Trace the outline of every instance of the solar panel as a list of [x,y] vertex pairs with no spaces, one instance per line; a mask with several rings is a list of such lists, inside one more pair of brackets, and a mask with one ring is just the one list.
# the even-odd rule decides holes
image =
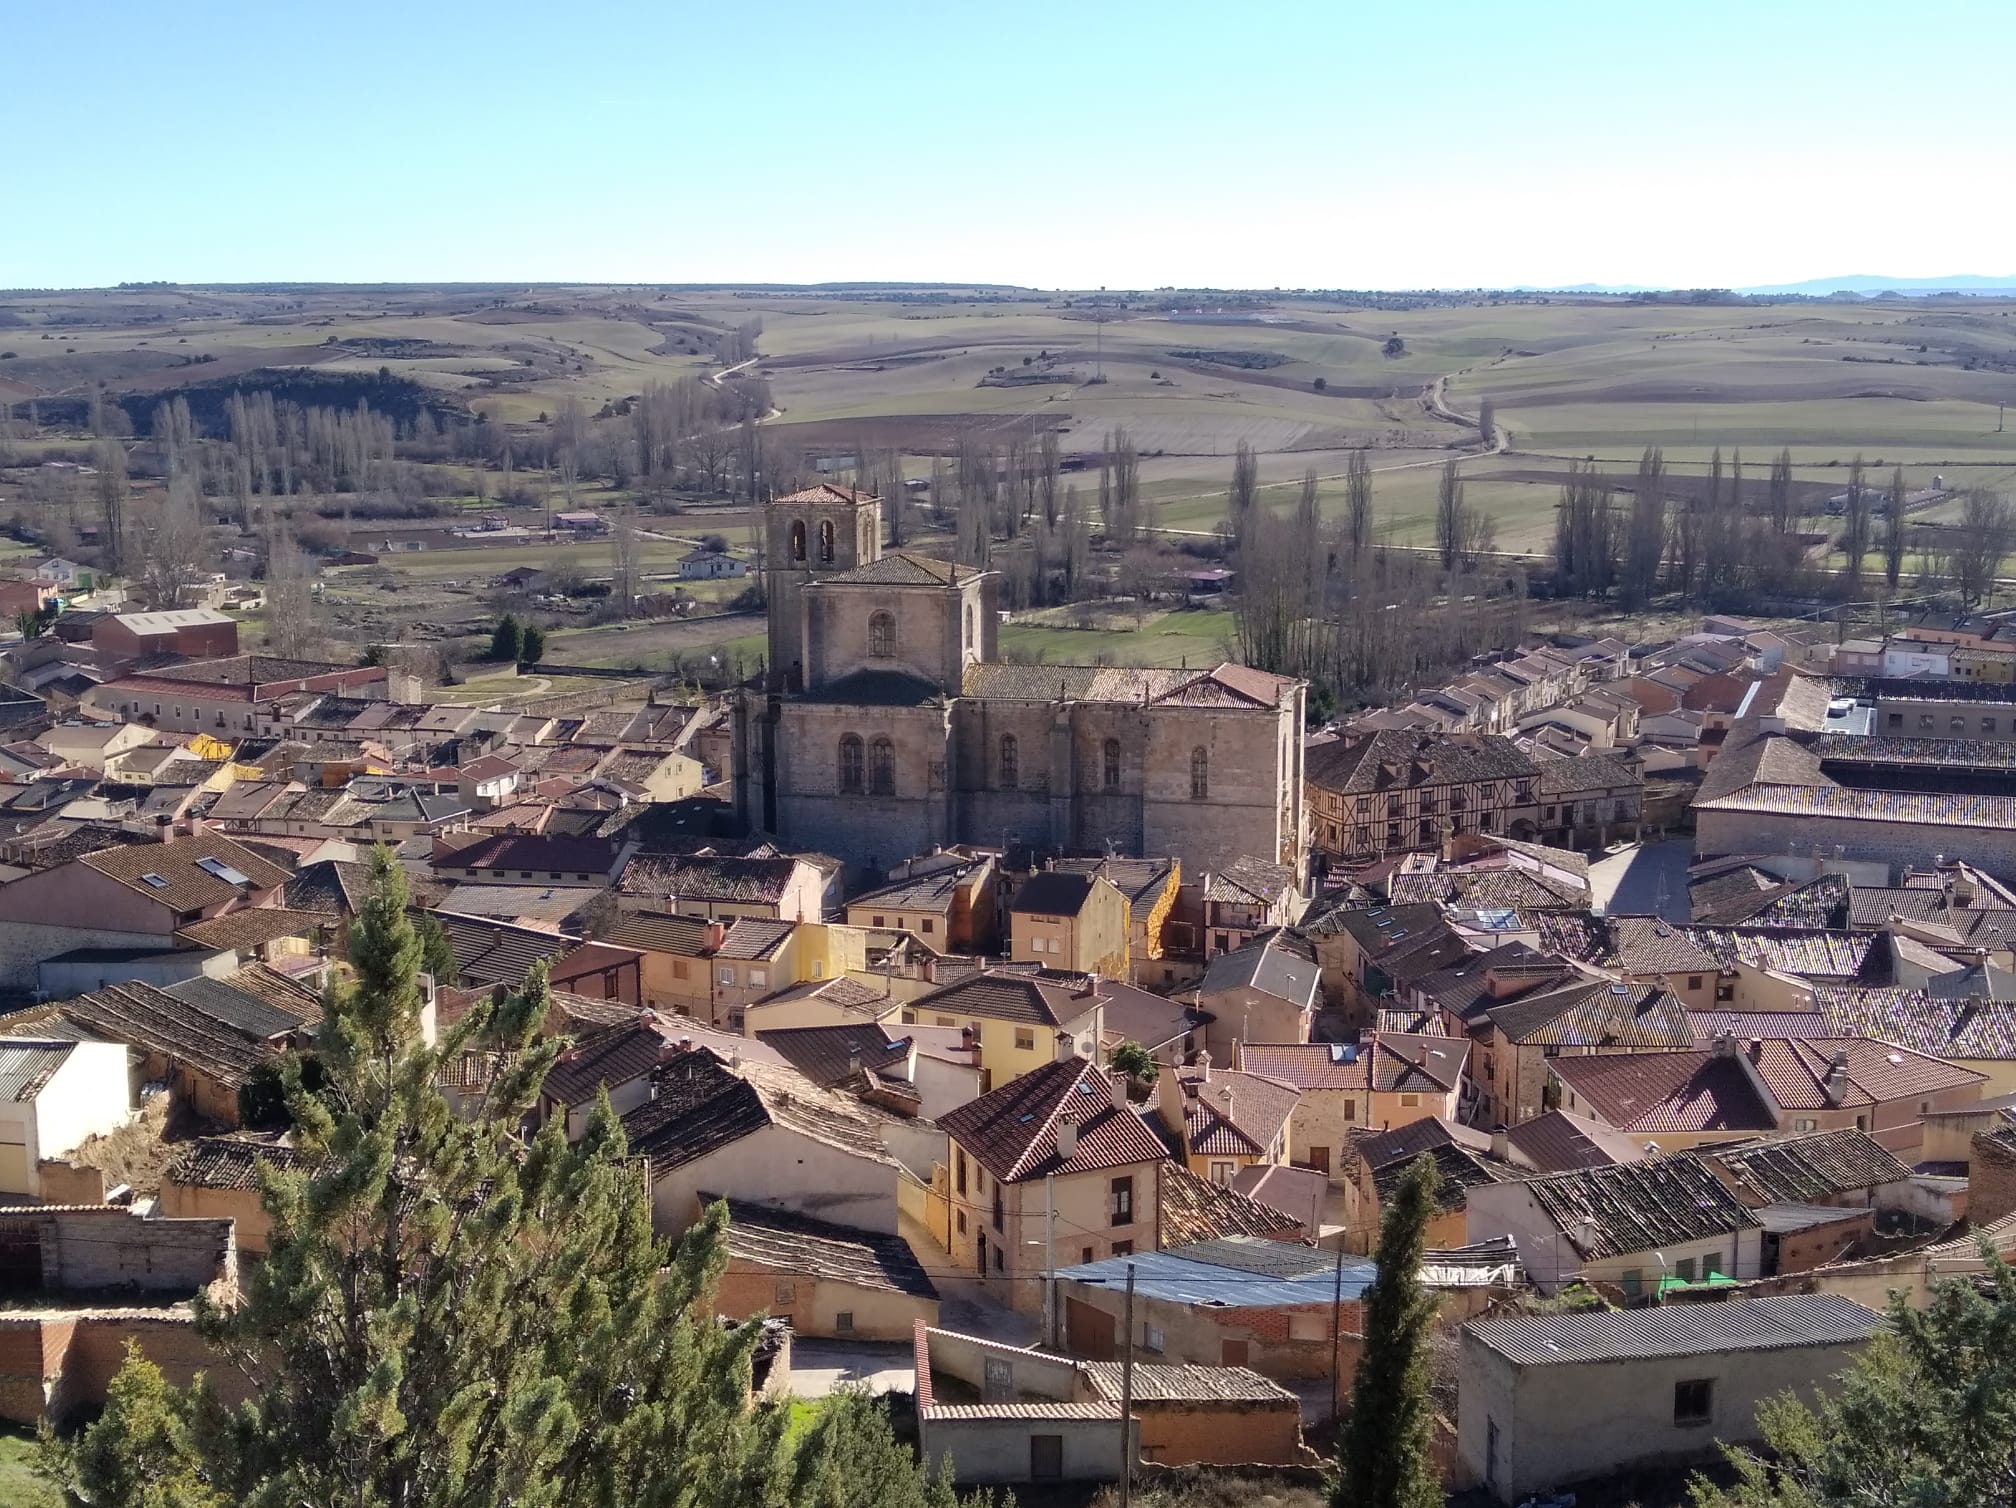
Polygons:
[[197,865],[214,877],[234,886],[248,886],[252,884],[251,878],[233,867],[216,858],[206,857],[197,860]]

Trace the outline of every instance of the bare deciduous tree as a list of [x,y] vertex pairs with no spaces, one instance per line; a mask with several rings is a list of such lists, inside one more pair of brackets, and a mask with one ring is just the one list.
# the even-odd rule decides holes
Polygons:
[[1435,527],[1436,548],[1444,570],[1453,570],[1463,557],[1468,526],[1468,513],[1463,484],[1456,459],[1452,457],[1443,466],[1439,485]]
[[1950,542],[1946,573],[1967,603],[1977,603],[1992,592],[2001,573],[2002,563],[2016,543],[2016,522],[2006,496],[1978,487],[1965,496],[1961,519],[1944,532]]
[[1845,558],[1843,575],[1850,596],[1859,591],[1864,564],[1870,547],[1870,499],[1864,483],[1864,464],[1859,452],[1851,464],[1846,500],[1845,521],[1841,544]]
[[611,519],[611,577],[609,601],[613,612],[620,619],[627,620],[635,615],[643,586],[640,543],[633,510],[626,505],[614,510]]
[[1902,467],[1894,469],[1886,505],[1883,547],[1886,584],[1894,591],[1898,585],[1905,555],[1905,509],[1906,489]]
[[1633,610],[1644,607],[1657,590],[1659,569],[1666,543],[1666,503],[1663,453],[1648,445],[1640,458],[1628,526],[1623,573],[1626,601]]
[[95,485],[103,544],[103,560],[107,569],[116,575],[121,571],[126,528],[126,501],[129,485],[127,458],[124,445],[118,439],[106,438],[98,441],[94,449]]
[[1345,503],[1345,542],[1354,561],[1362,557],[1371,548],[1373,523],[1373,487],[1369,453],[1362,449],[1352,451],[1347,465]]

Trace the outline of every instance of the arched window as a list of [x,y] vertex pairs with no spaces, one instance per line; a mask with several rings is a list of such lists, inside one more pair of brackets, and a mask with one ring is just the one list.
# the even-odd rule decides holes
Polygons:
[[1102,756],[1102,784],[1106,790],[1117,790],[1121,782],[1121,746],[1119,740],[1111,737],[1104,741]]
[[829,564],[833,562],[835,557],[835,547],[834,524],[829,520],[821,522],[819,528],[819,549],[821,562]]
[[879,737],[871,743],[869,750],[869,779],[870,793],[879,796],[893,796],[895,792],[895,772],[894,749],[891,741],[885,737]]
[[878,610],[870,616],[868,632],[868,652],[871,657],[888,658],[895,654],[896,631],[896,621],[893,614],[884,610]]
[[862,739],[858,735],[848,734],[840,738],[838,755],[839,789],[843,794],[860,794],[864,787],[864,747]]
[[795,561],[804,561],[806,557],[806,531],[803,521],[793,521],[790,530],[790,556]]
[[1019,744],[1014,734],[1005,734],[1000,738],[998,763],[999,785],[1004,789],[1016,789],[1019,784]]
[[1193,748],[1191,755],[1191,799],[1200,801],[1209,799],[1209,753],[1203,746]]

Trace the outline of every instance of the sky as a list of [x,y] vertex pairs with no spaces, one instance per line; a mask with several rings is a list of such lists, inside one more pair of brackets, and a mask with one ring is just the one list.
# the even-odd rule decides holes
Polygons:
[[1856,273],[1908,276],[2016,273],[2015,133],[2007,103],[2008,0],[1926,0],[1908,7],[1843,0],[1738,0],[1369,4],[1367,0],[1003,0],[688,3],[230,0],[0,0],[0,287],[80,287],[131,281],[995,282],[1050,288],[1254,287],[1394,288],[1604,284],[1729,288]]

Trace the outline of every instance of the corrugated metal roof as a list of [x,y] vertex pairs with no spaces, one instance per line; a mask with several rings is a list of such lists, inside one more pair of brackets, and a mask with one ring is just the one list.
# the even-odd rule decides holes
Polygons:
[[1479,1321],[1465,1327],[1465,1334],[1517,1365],[1526,1366],[1695,1355],[1850,1343],[1868,1339],[1883,1323],[1881,1316],[1840,1294],[1777,1296],[1637,1311],[1521,1316]]
[[0,1040],[0,1101],[24,1102],[33,1100],[52,1075],[62,1066],[77,1044],[73,1041],[38,1039]]
[[[1226,1307],[1266,1308],[1331,1302],[1336,1281],[1335,1254],[1258,1238],[1234,1237],[1158,1252],[1143,1252],[1060,1269],[1058,1279],[1124,1289],[1129,1264],[1135,1269],[1136,1294],[1181,1303]],[[1343,1297],[1359,1298],[1377,1276],[1373,1262],[1347,1260],[1343,1266]]]

